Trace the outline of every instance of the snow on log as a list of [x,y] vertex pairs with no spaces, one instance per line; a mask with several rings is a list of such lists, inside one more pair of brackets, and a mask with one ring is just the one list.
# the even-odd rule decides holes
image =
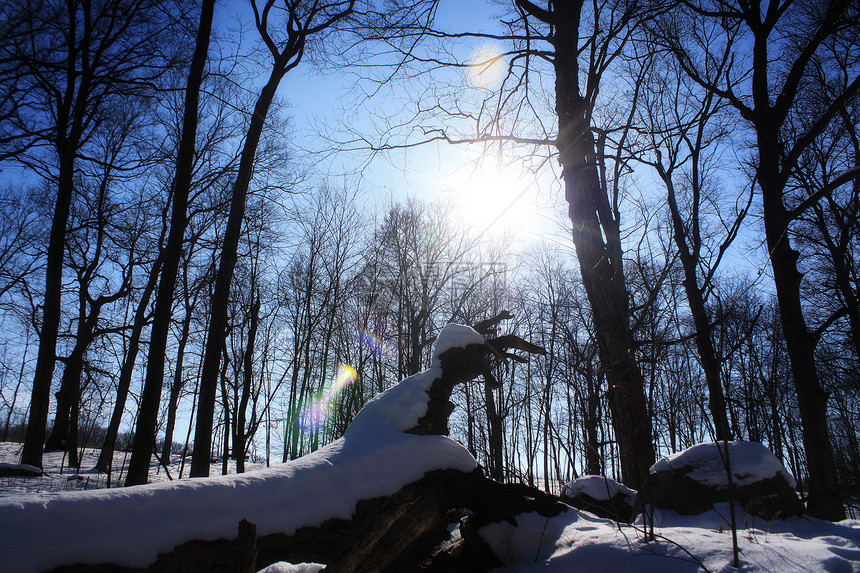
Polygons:
[[542,353],[542,349],[514,336],[486,338],[507,312],[477,325],[482,332],[462,325],[446,325],[437,340],[431,368],[408,378],[371,400],[353,421],[342,438],[298,460],[242,474],[201,479],[192,479],[128,488],[69,493],[18,496],[0,500],[0,554],[7,570],[24,573],[51,570],[140,570],[246,570],[280,560],[284,554],[307,561],[340,564],[336,570],[350,570],[373,563],[372,569],[383,570],[415,555],[404,552],[416,545],[424,553],[448,535],[452,509],[473,506],[487,523],[499,516],[513,520],[520,511],[560,512],[564,506],[531,489],[526,493],[484,479],[467,449],[446,436],[448,416],[454,407],[449,400],[454,385],[480,375],[488,376],[497,361],[525,360],[506,351],[513,349]]
[[17,476],[36,477],[41,476],[43,472],[40,468],[26,464],[13,464],[4,462],[0,464],[0,477],[10,477]]
[[525,363],[526,359],[507,351],[513,349],[532,354],[545,354],[545,350],[516,336],[506,335],[494,338],[488,338],[483,335],[495,332],[495,325],[501,320],[512,317],[508,312],[504,311],[497,316],[476,325],[477,330],[466,326],[451,324],[444,327],[438,338],[434,349],[432,370],[438,371],[427,390],[429,398],[426,411],[419,419],[417,424],[405,431],[416,434],[448,434],[448,419],[455,406],[449,400],[453,389],[457,384],[469,381],[481,375],[496,386],[492,371],[494,366],[509,359]]

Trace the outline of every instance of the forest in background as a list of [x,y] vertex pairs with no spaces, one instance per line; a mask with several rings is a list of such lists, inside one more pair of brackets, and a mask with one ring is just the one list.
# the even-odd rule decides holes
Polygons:
[[[859,5],[844,1],[722,2],[510,2],[494,31],[445,30],[433,24],[436,2],[257,2],[240,35],[208,0],[194,6],[145,0],[44,1],[8,2],[0,9],[0,321],[0,424],[3,440],[25,441],[23,462],[38,466],[42,450],[67,449],[73,466],[83,445],[104,447],[107,473],[114,447],[133,447],[132,466],[194,452],[190,475],[206,475],[212,457],[235,458],[240,472],[248,455],[274,463],[297,458],[339,437],[363,404],[401,379],[428,367],[432,342],[446,322],[473,324],[507,310],[514,316],[502,327],[548,351],[457,388],[451,430],[495,479],[540,485],[551,491],[580,473],[618,477],[635,488],[653,459],[705,440],[738,439],[764,442],[822,503],[811,512],[838,518],[838,505],[857,493],[860,335],[858,72]],[[316,138],[338,156],[375,157],[435,141],[469,145],[524,166],[567,203],[574,245],[480,235],[448,203],[417,198],[381,204],[356,178],[328,176],[296,142],[279,82],[297,66],[355,75],[365,97],[353,113],[382,119]],[[502,62],[496,81],[470,81],[469,71],[488,73]],[[465,60],[458,44],[496,46]]]

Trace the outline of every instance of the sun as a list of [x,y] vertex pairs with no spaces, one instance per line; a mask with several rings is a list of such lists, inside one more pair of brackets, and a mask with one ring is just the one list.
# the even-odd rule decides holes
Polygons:
[[535,208],[536,185],[533,178],[513,168],[494,165],[485,162],[478,166],[464,166],[447,177],[443,183],[446,193],[450,198],[461,224],[477,235],[496,236],[506,234],[522,235],[534,232],[533,227],[536,221]]
[[495,44],[489,43],[480,46],[475,50],[467,65],[467,77],[469,82],[474,88],[483,89],[490,89],[494,87],[499,83],[507,69],[507,64],[505,59]]

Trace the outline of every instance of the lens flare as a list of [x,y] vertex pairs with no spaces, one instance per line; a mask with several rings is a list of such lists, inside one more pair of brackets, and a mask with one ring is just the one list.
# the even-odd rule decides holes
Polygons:
[[370,354],[376,358],[380,358],[386,354],[388,350],[388,344],[383,337],[372,329],[368,328],[359,328],[356,335],[356,340],[362,348],[370,352]]
[[354,368],[347,364],[340,363],[334,378],[328,388],[321,392],[315,400],[303,408],[299,416],[299,426],[302,431],[308,434],[318,433],[324,426],[326,421],[330,416],[333,403],[341,391],[356,380],[358,376]]

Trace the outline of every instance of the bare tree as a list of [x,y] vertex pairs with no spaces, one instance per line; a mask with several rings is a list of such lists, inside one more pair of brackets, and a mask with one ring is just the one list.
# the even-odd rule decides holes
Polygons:
[[[827,393],[821,384],[814,351],[820,332],[808,325],[802,299],[802,274],[798,265],[800,253],[793,247],[793,229],[799,216],[829,194],[836,184],[859,175],[850,171],[809,197],[797,199],[787,184],[797,172],[801,156],[828,127],[842,108],[860,91],[860,76],[856,68],[857,42],[853,35],[858,17],[856,3],[836,0],[813,6],[804,2],[771,2],[764,6],[759,2],[684,2],[685,9],[668,12],[654,28],[672,49],[683,70],[703,88],[728,101],[751,128],[755,143],[754,177],[762,199],[762,211],[769,258],[774,277],[778,303],[801,414],[810,480],[808,510],[815,516],[836,520],[845,516],[840,499],[828,426]],[[810,76],[823,67],[833,74],[832,83],[841,87],[829,100],[810,106]],[[831,54],[825,49],[829,38],[844,34],[838,57],[855,63],[846,68],[831,65]],[[731,63],[722,74],[713,63],[722,61]],[[807,117],[801,122],[792,121],[801,114]],[[799,124],[806,128],[801,131],[793,128]]]
[[[261,88],[245,138],[235,184],[233,188],[230,212],[224,236],[216,279],[206,350],[204,356],[194,442],[191,475],[195,477],[208,476],[216,389],[220,359],[227,328],[227,307],[248,191],[252,179],[256,154],[268,113],[282,78],[302,61],[309,38],[327,31],[352,13],[355,0],[335,1],[322,3],[297,0],[285,2],[284,9],[277,9],[275,0],[266,0],[261,10],[253,1],[256,28],[273,58],[271,72],[265,85]],[[270,30],[270,17],[280,17],[286,29],[286,39],[273,40]]]
[[[860,241],[860,177],[843,185],[838,185],[821,201],[799,216],[797,231],[798,248],[806,255],[807,265],[816,280],[806,280],[803,286],[805,297],[827,329],[837,331],[837,339],[827,343],[843,347],[845,353],[853,354],[855,361],[860,359],[860,269],[857,264]],[[791,185],[802,189],[801,193],[806,196],[813,196],[843,173],[860,167],[860,122],[856,100],[840,111],[832,125],[812,144],[800,160],[802,165]],[[821,89],[826,93],[831,89],[821,77]]]
[[86,147],[91,137],[101,126],[101,116],[115,103],[145,94],[162,71],[160,43],[169,27],[163,25],[164,12],[156,9],[152,2],[137,0],[119,0],[105,3],[76,2],[17,2],[4,8],[5,24],[17,21],[17,28],[4,39],[3,65],[14,69],[17,102],[13,112],[4,115],[3,134],[25,144],[16,146],[14,159],[53,182],[56,189],[56,200],[48,244],[44,298],[39,347],[22,462],[40,467],[61,312],[61,284],[66,229],[80,160],[87,157]]
[[[555,74],[555,109],[559,128],[553,144],[557,149],[582,280],[591,306],[601,356],[612,393],[612,408],[621,457],[622,480],[632,487],[639,487],[655,458],[642,374],[636,359],[636,345],[631,328],[631,312],[624,271],[618,177],[624,170],[623,163],[615,161],[614,171],[607,173],[606,138],[602,135],[595,138],[593,118],[602,79],[629,39],[638,18],[642,17],[634,4],[612,2],[590,8],[585,2],[551,2],[545,10],[526,0],[516,0],[529,42],[545,43],[550,51],[534,53],[532,57],[549,59]],[[629,125],[618,128],[620,142],[626,138]]]
[[[424,88],[429,100],[417,105],[413,121],[399,122],[412,130],[406,135],[390,129],[380,143],[368,145],[375,151],[409,147],[435,141],[453,143],[510,143],[531,149],[533,164],[540,166],[542,156],[557,154],[583,283],[592,309],[601,358],[612,395],[612,408],[621,454],[623,481],[636,488],[646,476],[654,458],[650,421],[644,394],[642,373],[636,360],[637,345],[631,329],[632,316],[624,271],[624,230],[621,223],[622,179],[629,171],[629,143],[633,136],[632,123],[641,85],[636,84],[628,109],[601,114],[601,88],[619,77],[616,68],[639,21],[648,16],[637,3],[548,2],[546,9],[527,0],[516,0],[504,23],[508,29],[503,33],[433,31],[430,35],[439,40],[438,50],[429,57],[407,56],[408,61],[426,64],[433,71],[443,68],[443,75],[453,67],[473,69],[477,74],[504,61],[508,67],[499,87],[455,94],[443,93],[432,78]],[[464,40],[499,42],[510,48],[505,52],[464,63],[452,55],[449,43]],[[546,94],[539,78],[546,72],[555,79],[554,94]],[[368,146],[367,137],[357,136],[343,146]],[[546,123],[550,113],[558,127],[554,130]],[[441,129],[439,116],[445,114],[450,121]]]
[[[388,326],[396,337],[397,362],[396,379],[400,379],[418,372],[429,365],[430,347],[443,321],[454,320],[461,312],[467,288],[458,293],[454,280],[468,281],[468,270],[475,262],[476,242],[457,226],[450,210],[443,204],[429,205],[410,198],[406,203],[389,206],[374,236],[374,247],[363,274],[381,287],[374,304],[375,313],[384,317]],[[473,284],[479,285],[482,277],[477,277]]]
[[184,235],[188,219],[187,210],[192,181],[198,122],[199,95],[208,54],[215,0],[204,0],[201,5],[200,20],[185,92],[183,123],[176,161],[176,166],[172,190],[172,211],[170,229],[164,251],[159,285],[156,297],[154,319],[151,336],[146,375],[135,434],[134,448],[126,478],[126,486],[147,483],[151,457],[155,444],[155,429],[163,382],[165,353],[176,279]]
[[[57,409],[53,429],[45,444],[45,451],[68,450],[70,454],[70,465],[77,466],[77,439],[78,421],[75,415],[81,398],[81,377],[85,368],[86,353],[97,337],[117,329],[100,324],[103,308],[127,296],[130,290],[134,268],[138,265],[136,249],[134,244],[124,253],[118,253],[111,243],[111,219],[116,217],[117,206],[109,195],[111,174],[109,168],[94,191],[93,196],[84,201],[84,193],[79,191],[80,200],[76,206],[75,231],[68,240],[69,251],[67,265],[76,274],[78,295],[77,305],[78,309],[77,323],[72,350],[63,360],[65,364],[60,389],[57,393]],[[111,275],[122,277],[115,288],[110,288]],[[127,256],[127,260],[116,260],[116,255]]]
[[297,457],[316,448],[327,439],[325,420],[309,420],[307,414],[311,410],[315,399],[324,393],[324,385],[334,374],[333,366],[343,354],[343,343],[337,339],[339,331],[348,339],[354,334],[337,327],[343,318],[357,258],[356,231],[349,222],[352,218],[350,210],[343,207],[353,204],[350,199],[330,189],[324,188],[307,201],[296,199],[295,204],[296,236],[300,238],[300,245],[293,252],[282,284],[291,350],[285,374],[290,380],[285,432],[284,460]]
[[40,244],[44,244],[47,231],[42,211],[34,197],[37,191],[8,186],[0,190],[0,309],[11,309],[17,306],[13,301],[14,293],[22,289],[29,290],[29,284],[36,275],[44,271],[42,267],[44,260],[38,251]]
[[[671,63],[652,55],[641,60],[651,75],[647,82],[641,109],[654,152],[653,165],[666,189],[672,233],[683,271],[683,285],[695,328],[695,344],[708,387],[708,405],[717,440],[732,439],[727,417],[720,362],[713,343],[713,324],[708,312],[707,303],[720,262],[737,236],[753,199],[752,193],[728,206],[734,213],[725,214],[717,208],[714,225],[708,225],[708,205],[719,205],[718,196],[724,191],[718,188],[713,173],[719,166],[719,153],[729,129],[723,111],[724,103],[712,93],[698,93],[694,84]],[[716,64],[722,69],[729,66],[729,59],[723,53],[723,59]],[[709,229],[723,228],[719,236]],[[656,52],[659,46],[647,46]]]

